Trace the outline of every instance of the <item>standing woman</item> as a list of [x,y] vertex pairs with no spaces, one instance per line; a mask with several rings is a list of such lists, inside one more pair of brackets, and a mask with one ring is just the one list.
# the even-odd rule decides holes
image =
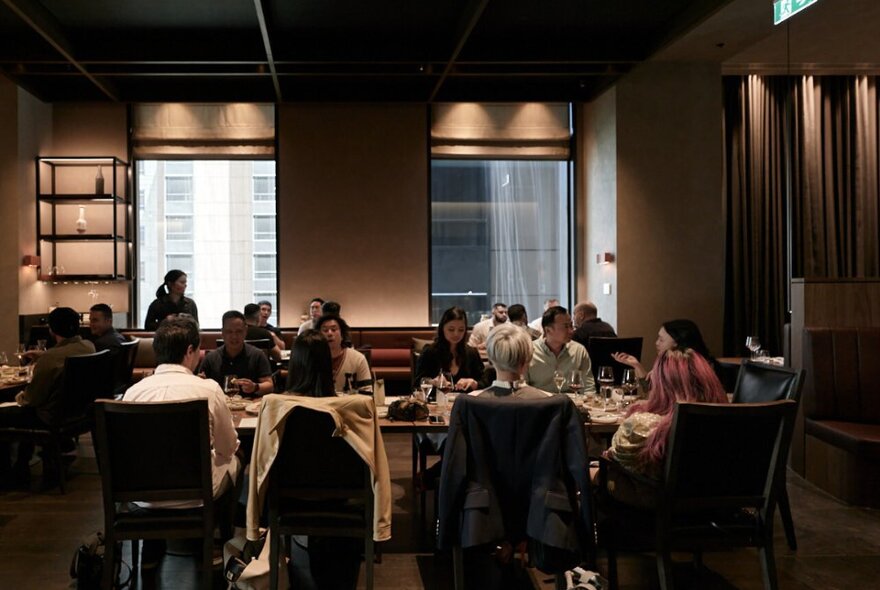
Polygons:
[[183,314],[192,316],[198,324],[198,312],[196,304],[193,300],[184,296],[187,285],[187,275],[183,271],[175,269],[167,272],[164,278],[164,283],[156,290],[156,298],[149,306],[144,326],[144,330],[155,330],[161,322],[168,317]]
[[434,343],[425,347],[419,358],[414,379],[416,385],[425,377],[435,379],[441,371],[451,371],[456,391],[470,391],[476,389],[478,380],[482,377],[484,367],[477,350],[464,342],[467,331],[467,317],[465,311],[459,307],[453,307],[446,310],[442,315]]

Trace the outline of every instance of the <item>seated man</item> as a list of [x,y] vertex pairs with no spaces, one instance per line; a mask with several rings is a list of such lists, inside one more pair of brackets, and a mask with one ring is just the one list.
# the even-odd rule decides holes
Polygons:
[[497,373],[495,379],[488,388],[470,393],[469,395],[483,397],[512,395],[517,398],[532,399],[548,397],[551,393],[520,383],[521,378],[528,370],[533,354],[533,347],[531,339],[527,333],[518,326],[507,323],[496,327],[489,333],[486,348],[488,358]]
[[277,361],[281,360],[281,352],[276,340],[270,331],[259,326],[260,318],[260,306],[256,304],[252,303],[245,306],[243,315],[246,323],[246,333],[245,340],[251,341],[260,340],[268,340],[271,345],[268,351],[269,356],[273,359]]
[[585,302],[575,305],[573,320],[575,330],[573,336],[573,340],[588,348],[590,339],[592,337],[615,337],[617,336],[612,326],[598,318],[597,307],[591,302]]
[[309,319],[306,320],[299,326],[297,334],[301,334],[308,330],[315,329],[315,323],[322,314],[322,307],[325,302],[321,297],[315,297],[310,301],[309,308]]
[[285,345],[280,328],[274,326],[267,322],[270,316],[271,317],[273,307],[271,302],[267,300],[263,300],[258,303],[260,310],[260,320],[258,326],[266,329],[273,335],[273,339],[275,343],[281,350],[285,350]]
[[[542,315],[541,315],[527,325],[537,331],[539,335],[543,334],[542,321]],[[560,301],[555,298],[550,298],[545,300],[542,312],[546,312],[550,307],[560,306]]]
[[[224,393],[219,385],[212,380],[200,378],[193,374],[199,362],[200,352],[200,340],[198,326],[192,318],[180,316],[167,319],[160,323],[155,333],[153,344],[157,365],[155,373],[132,386],[125,394],[124,401],[133,402],[161,402],[206,399],[208,404],[212,453],[212,470],[213,496],[216,500],[226,491],[233,487],[241,466],[236,454],[239,444],[232,416],[226,404]],[[143,567],[155,566],[164,549],[161,541],[144,545]],[[189,502],[166,502],[151,503],[144,508],[173,508],[177,509],[198,507],[199,501]]]
[[498,302],[492,305],[492,317],[475,324],[467,343],[470,346],[476,348],[481,351],[485,351],[487,337],[492,329],[508,321],[508,310],[506,304]]
[[527,313],[525,307],[521,304],[513,304],[508,309],[508,321],[520,327],[525,330],[532,340],[537,339],[542,333],[536,330],[529,325]]
[[263,351],[245,342],[247,327],[244,315],[236,310],[226,311],[222,317],[222,327],[221,332],[224,342],[222,346],[207,353],[200,369],[204,376],[215,381],[222,387],[226,375],[235,375],[242,394],[258,396],[273,392],[272,367]]
[[533,357],[527,375],[527,380],[530,385],[546,391],[555,391],[554,376],[558,371],[566,380],[566,388],[573,370],[581,370],[584,387],[583,392],[588,395],[596,393],[595,384],[591,369],[591,362],[585,347],[572,340],[573,329],[570,315],[564,307],[556,306],[548,309],[542,316],[543,336],[533,342]]
[[[31,381],[24,391],[17,394],[15,400],[18,405],[0,408],[0,426],[44,428],[48,425],[56,424],[61,418],[61,400],[63,384],[63,371],[66,359],[70,356],[94,353],[96,349],[91,342],[85,341],[78,335],[80,324],[80,314],[68,307],[58,307],[49,314],[49,330],[56,343],[54,347],[44,352],[37,358]],[[30,480],[29,463],[35,446],[29,443],[20,443],[14,468],[10,467],[10,448],[8,442],[0,442],[0,486],[26,484]]]
[[112,322],[112,310],[109,305],[102,303],[93,305],[90,309],[89,322],[91,335],[90,339],[94,345],[96,351],[109,350],[113,353],[119,352],[121,343],[125,342],[125,337],[114,328]]

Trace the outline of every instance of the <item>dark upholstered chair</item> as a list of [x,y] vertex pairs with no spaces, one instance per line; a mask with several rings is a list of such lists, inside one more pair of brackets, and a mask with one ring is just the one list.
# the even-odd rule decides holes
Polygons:
[[63,385],[61,390],[62,400],[58,423],[39,428],[26,428],[10,427],[0,429],[0,438],[8,440],[29,441],[43,448],[44,458],[44,478],[47,474],[45,469],[50,464],[56,468],[58,481],[61,492],[65,494],[65,470],[61,455],[61,444],[63,440],[77,437],[90,431],[93,424],[93,406],[96,399],[112,397],[114,378],[112,353],[105,350],[97,353],[71,356],[66,359],[62,377]]
[[613,370],[616,384],[621,383],[625,366],[612,358],[612,353],[621,352],[629,354],[641,360],[643,337],[620,338],[604,337],[590,337],[588,351],[591,362],[591,369],[594,379],[598,379],[598,371],[601,366],[611,366]]
[[[213,515],[211,450],[207,399],[178,402],[142,403],[108,401],[96,403],[95,438],[94,443],[102,482],[106,547],[102,588],[112,588],[117,556],[117,541],[132,540],[133,571],[137,569],[139,539],[197,538],[202,540],[202,589],[211,589],[214,519]],[[164,509],[133,511],[127,509],[131,501],[153,502],[170,501],[200,501],[203,507],[190,509]]]
[[[804,379],[804,372],[768,364],[746,361],[741,364],[733,397],[733,403],[758,403],[790,399],[799,405]],[[788,545],[793,550],[798,549],[790,506],[784,469],[782,469],[778,498],[780,514]]]
[[670,432],[662,481],[635,477],[645,485],[647,496],[653,498],[654,509],[636,508],[613,499],[608,493],[608,461],[601,464],[599,489],[604,510],[599,525],[599,543],[607,549],[611,587],[617,588],[617,551],[655,551],[660,587],[664,590],[673,588],[671,551],[692,552],[699,564],[702,552],[744,546],[757,548],[761,560],[764,588],[778,588],[773,547],[773,515],[797,406],[792,400],[759,404],[709,404],[681,403],[677,405]]
[[[456,590],[465,589],[465,557],[471,557],[478,563],[486,558],[486,549],[508,543],[513,549],[523,542],[529,546],[529,556],[536,567],[556,576],[556,588],[565,588],[564,570],[584,562],[594,566],[594,552],[590,485],[583,423],[573,403],[565,396],[552,396],[544,399],[486,398],[462,395],[457,398],[452,410],[449,437],[446,443],[440,487],[438,543],[441,548],[452,548]],[[482,572],[471,566],[471,574],[501,574],[487,563]],[[544,545],[549,539],[563,543],[560,548]],[[555,550],[559,558],[553,563],[547,558]]]
[[121,397],[132,383],[132,379],[139,343],[139,339],[135,339],[121,343],[120,348],[115,354],[113,359],[115,373],[114,394],[116,396]]
[[370,469],[342,437],[334,437],[335,423],[329,414],[304,408],[295,408],[287,419],[279,450],[268,476],[267,496],[270,536],[270,590],[278,587],[278,569],[281,538],[293,535],[305,535],[311,537],[346,537],[363,539],[365,545],[366,589],[372,590],[374,559],[373,520],[374,503]]

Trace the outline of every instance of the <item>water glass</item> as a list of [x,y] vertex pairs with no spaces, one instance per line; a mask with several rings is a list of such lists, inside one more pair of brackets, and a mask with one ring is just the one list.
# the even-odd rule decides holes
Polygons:
[[751,360],[757,360],[757,354],[761,347],[760,339],[756,336],[748,336],[746,340],[746,346],[751,353]]
[[599,390],[603,405],[603,410],[608,410],[608,400],[612,394],[612,387],[614,383],[614,379],[613,368],[609,366],[603,366],[599,368],[598,379],[600,386]]
[[563,387],[565,383],[565,376],[562,372],[558,370],[554,372],[553,382],[557,390],[557,394],[561,394]]
[[240,394],[240,387],[237,381],[237,375],[226,375],[224,378],[224,391],[228,396],[232,396]]

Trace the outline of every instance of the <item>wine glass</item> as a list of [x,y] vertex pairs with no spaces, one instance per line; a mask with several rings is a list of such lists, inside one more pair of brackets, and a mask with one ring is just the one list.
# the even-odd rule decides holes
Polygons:
[[19,362],[19,366],[23,366],[27,364],[24,355],[27,349],[26,345],[23,343],[19,343],[18,346],[17,351],[15,354]]
[[427,401],[428,397],[433,389],[434,385],[434,380],[428,377],[425,377],[420,380],[421,397],[421,401]]
[[564,374],[560,371],[556,370],[554,373],[553,381],[557,389],[557,393],[561,395],[561,390],[566,380]]
[[598,379],[600,386],[600,393],[603,403],[603,411],[607,411],[607,403],[612,394],[612,387],[614,383],[614,379],[613,368],[610,366],[602,366],[599,368]]
[[227,396],[233,397],[240,394],[240,387],[238,383],[236,375],[226,375],[224,378],[224,391]]
[[454,389],[454,379],[451,371],[441,371],[438,377],[438,389],[435,400],[436,405],[439,412],[444,413],[447,406],[447,397]]
[[624,409],[630,405],[635,399],[638,386],[638,381],[636,377],[634,369],[630,368],[626,368],[623,373],[621,386],[623,390],[622,407]]
[[583,403],[581,398],[584,386],[582,372],[576,369],[571,372],[569,383],[569,387],[574,394],[576,402]]
[[757,353],[761,347],[760,339],[756,336],[748,336],[746,340],[746,346],[751,352],[751,360],[755,360]]

